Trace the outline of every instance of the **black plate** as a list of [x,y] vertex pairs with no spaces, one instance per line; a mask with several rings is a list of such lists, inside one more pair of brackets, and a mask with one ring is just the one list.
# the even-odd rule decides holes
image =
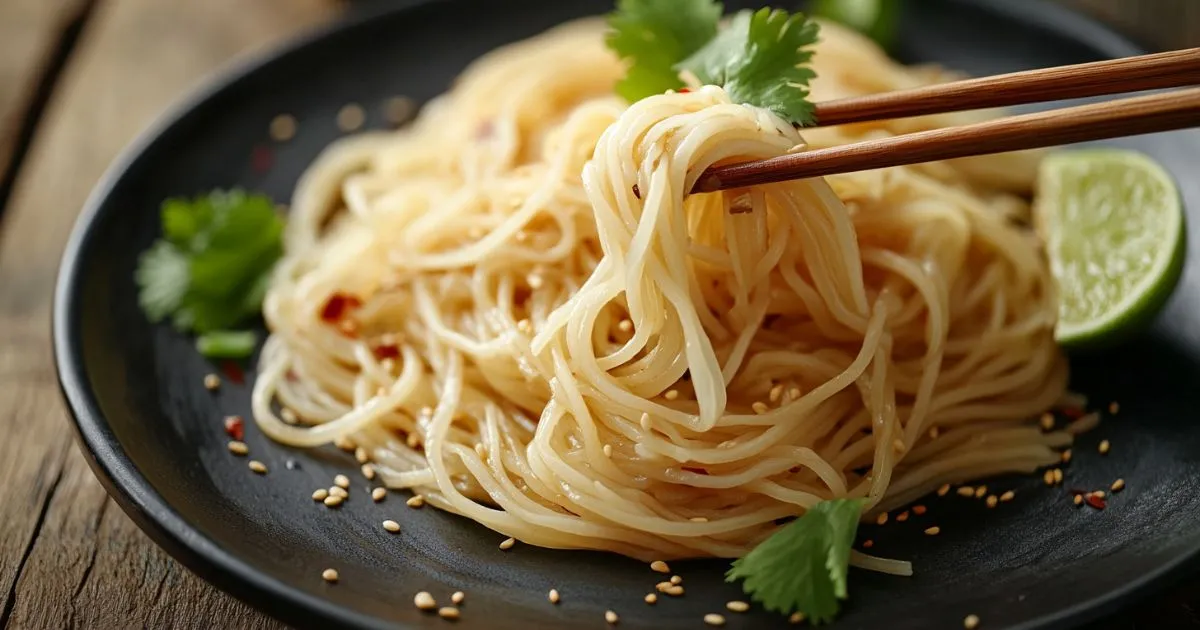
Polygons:
[[[321,148],[336,137],[335,112],[348,101],[366,105],[371,126],[382,125],[379,104],[396,93],[424,100],[443,91],[466,63],[500,44],[535,34],[568,18],[607,11],[612,0],[495,2],[488,0],[449,0],[389,9],[339,25],[220,80],[141,139],[101,182],[83,213],[64,256],[54,312],[55,353],[61,380],[89,463],[127,513],[160,544],[201,576],[269,613],[301,626],[412,627],[445,623],[412,607],[413,593],[427,589],[443,600],[458,588],[468,593],[461,628],[602,628],[605,609],[621,614],[621,627],[702,627],[701,616],[740,594],[721,579],[726,562],[678,562],[688,595],[649,607],[640,600],[659,578],[641,563],[607,554],[560,552],[520,546],[506,553],[497,549],[500,536],[466,520],[433,510],[407,510],[399,494],[378,505],[365,499],[360,478],[357,497],[339,511],[327,510],[307,497],[337,472],[355,470],[351,458],[332,449],[305,452],[274,445],[250,426],[247,441],[271,474],[257,477],[226,451],[220,418],[227,413],[248,414],[248,388],[228,384],[213,396],[200,383],[211,370],[182,335],[147,325],[136,304],[132,275],[137,255],[156,237],[158,204],[165,197],[239,185],[287,199],[296,177]],[[1200,403],[1200,264],[1193,256],[1180,289],[1150,335],[1116,352],[1074,361],[1074,384],[1102,404],[1119,399],[1121,414],[1081,440],[1065,486],[1097,489],[1123,476],[1129,487],[1103,512],[1073,507],[1064,489],[1049,489],[1033,478],[994,481],[993,491],[1014,488],[1018,498],[994,510],[954,496],[929,499],[930,515],[882,528],[863,527],[880,554],[913,560],[918,575],[909,579],[853,571],[852,597],[837,628],[956,628],[967,613],[979,614],[988,628],[1066,627],[1096,617],[1184,568],[1200,549],[1200,430],[1194,417]],[[979,75],[1138,53],[1136,46],[1084,18],[1046,4],[1013,0],[929,0],[907,3],[898,56],[908,62],[935,61]],[[1193,177],[1200,135],[1189,132],[1137,138],[1118,143],[1146,150],[1179,176],[1193,225],[1200,225],[1200,182]],[[274,149],[272,168],[261,174],[253,164],[272,116],[289,111],[301,121],[297,139]],[[730,628],[784,626],[777,616],[728,614]],[[378,523],[389,516],[402,522],[402,534],[387,534]],[[319,577],[326,566],[340,570],[341,583],[330,586]],[[1098,439],[1111,438],[1114,450],[1105,458],[1095,452]],[[559,607],[545,602],[551,586],[564,595]],[[920,535],[930,523],[942,526],[941,537]]]

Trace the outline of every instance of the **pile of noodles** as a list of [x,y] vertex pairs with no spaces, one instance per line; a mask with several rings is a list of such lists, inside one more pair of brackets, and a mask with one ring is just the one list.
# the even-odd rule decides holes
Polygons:
[[[253,398],[255,419],[268,436],[287,444],[312,447],[347,438],[365,449],[385,485],[421,493],[429,502],[532,545],[606,550],[641,558],[742,555],[789,518],[826,498],[866,497],[869,513],[901,505],[942,484],[1048,465],[1071,440],[1070,431],[1044,433],[1031,421],[1063,396],[1068,370],[1052,334],[1057,309],[1054,285],[1039,244],[1024,223],[1036,156],[1015,154],[860,173],[689,196],[692,184],[708,166],[964,122],[962,114],[808,130],[803,134],[768,111],[731,103],[722,89],[710,86],[648,98],[631,106],[612,93],[623,66],[604,48],[602,24],[584,20],[494,52],[476,62],[406,130],[346,138],[329,148],[306,173],[296,191],[286,248],[263,309],[271,330]],[[860,36],[825,23],[815,60],[814,100],[911,87],[948,79],[939,69],[900,67]],[[857,565],[904,573],[908,564],[856,555]]]

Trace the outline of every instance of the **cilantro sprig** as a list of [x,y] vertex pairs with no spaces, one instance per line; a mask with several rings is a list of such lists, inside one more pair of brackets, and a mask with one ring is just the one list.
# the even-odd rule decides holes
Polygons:
[[238,190],[217,191],[191,199],[169,199],[162,204],[161,215],[163,236],[141,255],[135,274],[142,310],[153,324],[169,319],[177,331],[198,333],[197,346],[201,353],[212,358],[242,358],[251,354],[256,343],[253,333],[233,330],[259,315],[271,268],[282,254],[282,234],[284,223],[270,198]]
[[860,499],[835,499],[820,502],[811,508],[801,517],[781,529],[761,543],[745,556],[735,561],[726,575],[727,582],[743,579],[743,589],[753,600],[761,603],[765,609],[786,614],[801,611],[813,624],[831,621],[839,611],[839,600],[847,598],[847,578],[850,551],[865,502]]
[[803,14],[768,8],[737,13],[725,30],[718,30],[723,6],[711,0],[620,0],[616,12],[609,16],[610,32],[607,41],[610,48],[629,64],[627,74],[617,86],[617,93],[631,101],[685,86],[679,72],[689,71],[703,83],[722,86],[733,101],[770,110],[794,124],[807,125],[814,122],[807,84],[816,74],[806,66],[812,57],[811,46],[817,41],[818,25]]

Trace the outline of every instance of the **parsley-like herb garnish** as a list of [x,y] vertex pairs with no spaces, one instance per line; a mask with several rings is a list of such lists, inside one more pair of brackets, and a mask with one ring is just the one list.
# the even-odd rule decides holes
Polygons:
[[745,556],[735,561],[726,575],[727,581],[744,580],[743,589],[753,600],[761,603],[765,609],[786,614],[800,611],[813,623],[830,622],[838,612],[839,600],[847,598],[847,577],[850,552],[864,504],[862,499],[835,499],[820,502],[808,510],[804,515],[773,534]]
[[622,58],[629,61],[628,73],[616,88],[618,94],[632,102],[648,96],[684,86],[675,66],[702,47],[717,34],[719,21],[723,11],[722,5],[711,0],[619,0],[616,11],[609,16],[610,31],[606,44]]

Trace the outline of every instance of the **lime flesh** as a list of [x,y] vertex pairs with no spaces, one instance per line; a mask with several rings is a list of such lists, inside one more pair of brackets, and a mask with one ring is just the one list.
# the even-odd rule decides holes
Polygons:
[[1145,325],[1161,309],[1179,281],[1185,255],[1185,222],[1179,194],[1172,177],[1158,164],[1143,154],[1128,150],[1100,149],[1059,152],[1048,156],[1040,166],[1035,214],[1038,230],[1045,241],[1053,274],[1058,284],[1060,307],[1055,336],[1060,344],[1073,348],[1103,346],[1123,339]]

